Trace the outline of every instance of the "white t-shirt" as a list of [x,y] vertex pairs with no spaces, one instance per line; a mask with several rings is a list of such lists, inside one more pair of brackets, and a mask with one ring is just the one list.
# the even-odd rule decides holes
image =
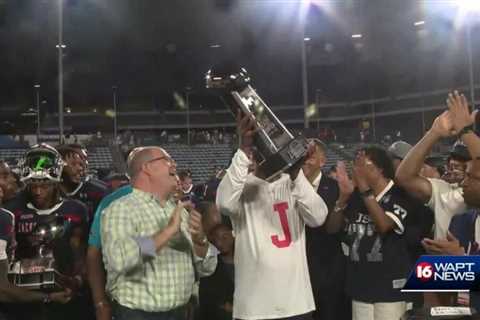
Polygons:
[[432,188],[432,195],[427,205],[434,211],[435,222],[434,239],[442,239],[446,238],[447,233],[451,219],[454,215],[464,213],[467,209],[467,208],[464,202],[463,193],[463,189],[456,184],[451,184],[439,179],[433,179],[429,178]]
[[283,318],[307,313],[315,309],[308,270],[305,246],[305,223],[313,227],[321,225],[325,220],[328,210],[324,202],[316,192],[300,170],[295,182],[285,173],[276,181],[269,183],[248,173],[249,158],[240,149],[235,155],[230,166],[217,191],[217,202],[222,213],[230,216],[233,224],[235,235],[235,285],[233,317],[244,320]]
[[322,171],[319,172],[319,173],[312,183],[313,188],[314,190],[318,190],[320,182],[322,178]]

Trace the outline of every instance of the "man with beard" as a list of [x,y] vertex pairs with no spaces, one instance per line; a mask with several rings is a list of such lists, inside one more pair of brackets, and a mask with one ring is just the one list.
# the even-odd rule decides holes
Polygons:
[[[6,206],[15,215],[15,236],[17,244],[14,256],[14,261],[35,258],[37,254],[36,245],[38,245],[35,234],[38,228],[43,225],[55,223],[55,228],[64,228],[59,238],[51,241],[55,241],[53,247],[53,256],[55,260],[55,269],[64,276],[65,283],[75,291],[79,290],[83,287],[85,270],[84,263],[88,218],[86,207],[80,201],[61,199],[59,184],[63,168],[63,164],[60,154],[52,147],[46,144],[42,144],[32,147],[21,162],[21,180],[26,183],[26,189]],[[8,312],[16,319],[65,319],[65,314],[69,314],[69,319],[86,319],[85,310],[79,308],[82,304],[78,296],[67,304],[63,305],[49,305],[47,298],[44,305],[37,305],[27,308],[20,306],[8,307]]]
[[[338,320],[352,318],[349,314],[349,307],[344,290],[346,262],[342,251],[339,232],[333,233],[329,233],[328,215],[324,226],[313,228],[306,226],[306,250],[313,293],[316,306],[316,310],[312,317],[317,320]],[[327,160],[327,146],[321,141],[317,139],[310,139],[309,142],[314,149],[312,156],[306,160],[303,166],[303,170],[306,177],[312,185],[317,193],[321,196],[328,208],[329,214],[332,212],[339,195],[338,183],[321,171]]]
[[92,222],[95,211],[103,197],[108,194],[108,188],[104,183],[90,176],[86,175],[86,153],[84,153],[82,149],[75,148],[67,145],[58,147],[58,151],[61,155],[65,165],[62,176],[62,182],[60,186],[63,195],[68,198],[78,200],[86,205],[88,209],[89,219]]

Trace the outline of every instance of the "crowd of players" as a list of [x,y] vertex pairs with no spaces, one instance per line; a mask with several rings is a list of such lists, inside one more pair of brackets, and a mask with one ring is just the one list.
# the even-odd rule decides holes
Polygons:
[[[0,162],[0,319],[195,319],[206,320],[229,319],[310,319],[321,320],[354,319],[398,319],[410,309],[439,305],[465,305],[480,307],[480,297],[448,294],[409,294],[400,292],[416,260],[422,254],[468,255],[479,253],[480,221],[477,216],[480,205],[480,140],[473,128],[476,114],[471,112],[464,96],[454,92],[447,98],[447,110],[436,118],[431,128],[414,147],[400,140],[387,150],[375,145],[361,147],[356,154],[349,174],[346,163],[340,162],[327,174],[322,171],[326,161],[326,146],[322,141],[312,138],[306,159],[272,181],[267,181],[259,164],[262,160],[254,146],[255,122],[248,116],[239,114],[237,120],[239,146],[227,170],[218,170],[208,182],[194,187],[189,170],[176,172],[176,163],[164,149],[157,147],[137,147],[129,153],[127,161],[129,181],[113,188],[89,175],[87,153],[78,145],[61,145],[55,148],[45,144],[35,146],[26,152],[18,173],[13,173],[5,162]],[[55,267],[62,275],[64,289],[52,292],[29,290],[16,286],[8,278],[12,262],[37,254],[33,250],[39,226],[48,224],[54,220],[61,221],[64,231],[54,244]],[[442,138],[458,137],[445,166],[429,153]]]

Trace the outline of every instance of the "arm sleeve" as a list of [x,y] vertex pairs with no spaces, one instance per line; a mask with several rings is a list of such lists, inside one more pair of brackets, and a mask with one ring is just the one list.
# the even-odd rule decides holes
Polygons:
[[300,170],[298,176],[293,182],[293,190],[292,194],[295,201],[295,205],[298,212],[305,222],[310,227],[317,227],[323,225],[328,213],[328,209],[322,198],[318,195],[304,175],[303,170]]
[[246,154],[241,150],[239,149],[235,154],[232,160],[232,163],[228,169],[218,188],[217,193],[216,202],[222,214],[230,216],[235,214],[239,211],[240,205],[240,199],[248,174],[248,168],[250,164],[250,160]]
[[132,213],[136,210],[126,203],[120,201],[110,205],[102,214],[101,225],[101,238],[105,263],[107,268],[119,273],[125,273],[143,262],[141,250],[138,239],[136,237],[135,226]]
[[467,210],[467,208],[464,202],[463,193],[461,187],[454,187],[448,183],[442,180],[438,179],[427,179],[431,183],[432,189],[432,195],[427,205],[434,211],[436,215],[440,212],[444,212],[452,216],[463,213]]
[[198,257],[194,254],[193,256],[194,262],[195,267],[200,277],[204,277],[209,276],[215,272],[217,264],[217,260],[218,252],[216,248],[211,244],[209,242],[208,246],[209,246],[206,254],[204,258]]

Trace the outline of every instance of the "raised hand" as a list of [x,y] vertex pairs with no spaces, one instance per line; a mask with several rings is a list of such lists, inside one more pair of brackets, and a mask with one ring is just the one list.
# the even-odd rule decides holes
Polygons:
[[471,113],[469,109],[468,102],[466,98],[463,94],[459,94],[458,91],[454,91],[454,93],[449,93],[447,100],[447,104],[449,111],[452,116],[452,123],[454,130],[458,133],[465,127],[469,126],[473,124],[475,119],[475,112]]
[[257,129],[256,121],[249,115],[245,115],[242,111],[238,110],[237,115],[237,126],[239,141],[239,146],[245,153],[249,154],[253,145],[253,139]]
[[367,172],[370,169],[367,167],[372,165],[372,163],[368,161],[365,155],[364,151],[360,151],[357,155],[354,163],[353,170],[353,181],[354,179],[356,187],[362,192],[368,190],[369,188],[366,178]]
[[342,161],[338,161],[337,164],[337,181],[339,188],[340,194],[339,198],[339,202],[344,203],[346,203],[353,192],[354,190],[354,185],[352,181],[349,177],[346,168],[345,163]]
[[449,137],[454,135],[457,133],[453,125],[453,118],[452,114],[448,111],[445,111],[435,119],[432,125],[431,130],[437,134],[441,137]]
[[199,213],[195,210],[191,210],[190,212],[190,216],[188,224],[189,226],[189,230],[193,242],[198,245],[205,245],[205,242],[206,238],[202,225],[202,217],[200,213]]
[[448,231],[446,239],[436,239],[438,240],[426,239],[422,240],[422,245],[429,254],[450,255],[465,255],[465,250],[460,244],[457,238],[456,238]]
[[181,214],[184,209],[184,204],[180,201],[178,201],[173,213],[169,221],[168,226],[173,232],[174,235],[180,231],[181,219]]

